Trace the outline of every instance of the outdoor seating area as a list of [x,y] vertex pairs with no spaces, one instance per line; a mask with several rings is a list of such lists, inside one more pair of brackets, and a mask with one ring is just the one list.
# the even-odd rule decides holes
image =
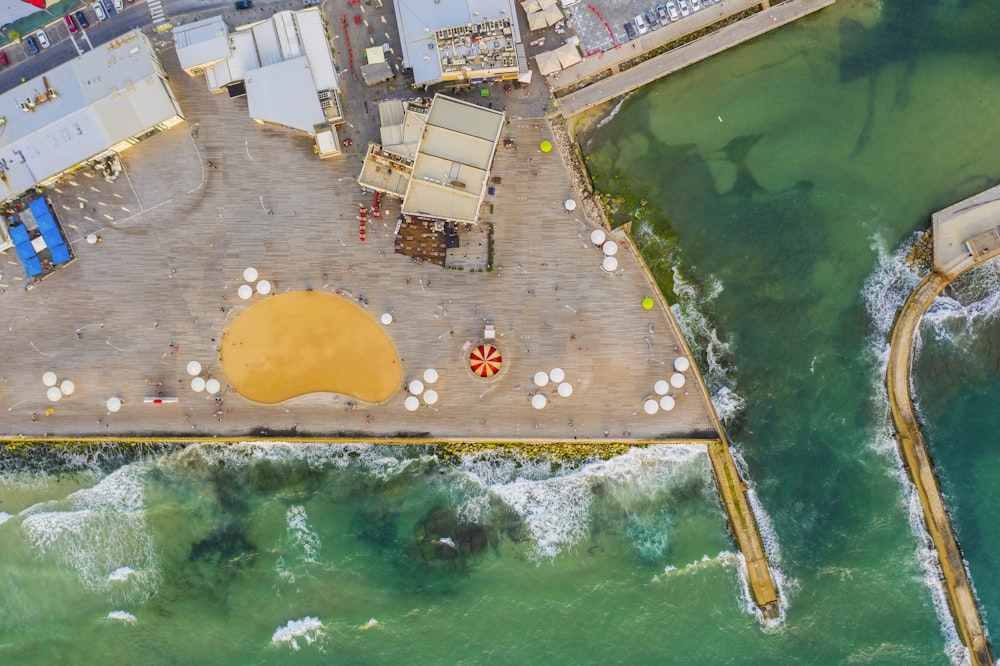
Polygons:
[[[42,275],[47,266],[67,263],[72,259],[72,255],[44,198],[40,197],[29,202],[28,208],[37,226],[37,232],[33,234],[23,222],[10,226],[10,236],[15,246],[16,252],[28,277],[34,278]],[[48,256],[40,255],[47,250]]]
[[443,222],[411,217],[405,217],[401,222],[395,238],[395,252],[411,258],[416,261],[432,263],[444,267],[448,245],[448,233]]

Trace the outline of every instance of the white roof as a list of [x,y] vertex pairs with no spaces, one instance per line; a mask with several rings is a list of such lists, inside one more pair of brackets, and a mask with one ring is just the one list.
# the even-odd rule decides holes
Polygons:
[[479,208],[486,191],[488,171],[502,130],[504,118],[503,113],[437,94],[432,104],[418,148],[402,209],[404,214],[459,221],[477,221]]
[[148,39],[140,33],[129,33],[112,44],[99,46],[44,73],[45,80],[58,97],[37,103],[33,111],[22,111],[21,104],[46,92],[43,77],[39,76],[0,94],[0,112],[7,120],[0,137],[0,166],[4,171],[12,191],[0,190],[0,197],[19,193],[105,151],[119,142],[161,123],[182,116],[165,80],[157,73],[162,71]]
[[293,60],[287,60],[250,72],[246,79],[247,97],[250,117],[256,120],[281,125],[315,135],[315,126],[326,122],[323,111],[313,86],[313,81],[308,60],[304,56]]
[[440,59],[435,42],[435,32],[441,29],[480,23],[486,20],[510,19],[514,33],[514,42],[520,42],[519,27],[513,0],[436,0],[432,2],[425,0],[395,0],[394,5],[405,65],[413,70],[414,86],[439,80],[442,74]]
[[183,69],[201,68],[229,57],[230,53],[228,30],[220,15],[173,28],[173,37],[179,61]]

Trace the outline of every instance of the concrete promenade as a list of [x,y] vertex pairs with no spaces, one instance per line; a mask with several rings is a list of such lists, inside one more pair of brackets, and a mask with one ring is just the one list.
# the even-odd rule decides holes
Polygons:
[[[659,55],[578,90],[558,98],[558,109],[564,117],[569,118],[709,57],[797,20],[832,4],[836,0],[790,0],[720,29],[695,41]],[[631,49],[626,46],[614,51],[591,57],[559,74],[559,82],[564,86],[570,86],[575,79],[583,79],[602,70],[617,71],[618,64],[641,55],[641,51]],[[650,50],[647,44],[643,43],[644,50]],[[747,8],[740,6],[738,12]]]
[[[1000,256],[1000,246],[957,263],[953,252],[943,264],[951,268],[947,274],[939,271],[935,259],[935,270],[927,275],[911,293],[895,321],[890,340],[890,353],[886,374],[886,387],[900,453],[918,493],[923,509],[925,525],[937,551],[945,593],[960,639],[968,649],[973,666],[987,666],[993,664],[993,658],[956,537],[945,506],[912,400],[911,377],[915,337],[924,314],[936,298],[956,277],[988,260]],[[953,237],[946,243],[951,247],[961,247],[965,241],[983,233],[980,213],[967,201],[935,214],[935,258],[938,254],[937,222],[940,214],[948,211],[949,232]],[[964,218],[955,211],[968,210]],[[993,219],[993,225],[1000,224],[999,216]],[[983,200],[985,193],[973,199]]]

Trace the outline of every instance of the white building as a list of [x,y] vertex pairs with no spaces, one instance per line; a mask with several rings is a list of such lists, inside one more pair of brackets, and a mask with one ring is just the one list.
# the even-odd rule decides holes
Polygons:
[[335,126],[343,120],[339,97],[339,81],[320,12],[317,7],[299,11],[281,11],[267,19],[239,27],[231,33],[219,16],[174,28],[174,39],[180,64],[189,75],[204,74],[209,89],[215,94],[227,90],[231,96],[246,94],[251,118],[259,123],[278,125],[302,132],[316,139],[318,152],[322,158],[340,151]]
[[384,103],[382,136],[383,144],[370,144],[359,180],[360,185],[403,198],[401,213],[405,215],[457,222],[478,222],[480,209],[488,188],[489,172],[504,124],[504,113],[438,94],[428,109],[415,105],[403,108],[400,102]]
[[147,37],[138,32],[132,32],[105,45],[99,46],[39,76],[0,94],[0,201],[8,200],[33,187],[50,183],[63,173],[91,160],[124,150],[146,137],[182,122],[182,112],[168,84],[163,70]]

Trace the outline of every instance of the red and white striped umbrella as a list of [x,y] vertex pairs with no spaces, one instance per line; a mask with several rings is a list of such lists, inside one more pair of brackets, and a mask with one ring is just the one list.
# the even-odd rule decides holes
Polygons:
[[484,378],[488,378],[494,376],[499,370],[501,366],[502,360],[500,352],[498,348],[491,344],[483,344],[474,348],[469,356],[469,361],[472,371],[477,375]]

